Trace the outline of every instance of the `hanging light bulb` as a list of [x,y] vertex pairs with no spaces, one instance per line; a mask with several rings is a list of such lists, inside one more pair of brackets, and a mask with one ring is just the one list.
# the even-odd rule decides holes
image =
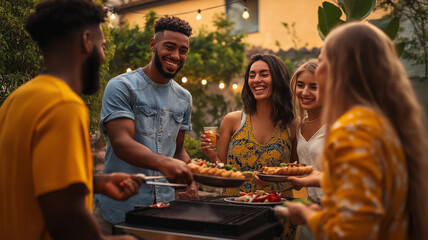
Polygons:
[[202,16],[201,15],[201,11],[202,10],[198,9],[198,13],[196,17],[197,20],[201,20]]
[[243,13],[242,14],[242,18],[247,19],[251,16],[250,15],[248,11],[247,12],[247,8],[245,8]]
[[126,72],[131,72],[133,70],[131,68],[127,68]]
[[115,20],[116,18],[116,16],[113,12],[110,17],[111,20]]
[[236,83],[232,85],[233,90],[234,89],[238,89],[236,88],[238,87]]
[[205,79],[204,78],[201,82],[202,85],[206,85],[207,84],[207,80]]
[[220,89],[224,89],[225,85],[224,83],[220,83],[219,86]]
[[186,83],[187,81],[187,77],[183,77],[182,80],[183,83]]

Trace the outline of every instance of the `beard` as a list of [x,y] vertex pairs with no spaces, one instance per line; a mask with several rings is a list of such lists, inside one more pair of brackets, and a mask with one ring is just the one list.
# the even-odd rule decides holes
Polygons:
[[82,83],[82,93],[85,95],[91,95],[95,93],[96,93],[99,88],[100,77],[99,76],[99,70],[101,65],[100,62],[101,55],[95,46],[94,47],[91,53],[87,59],[86,59],[82,65],[82,77],[81,75]]
[[155,65],[157,69],[161,74],[164,77],[168,79],[171,79],[175,77],[181,69],[183,65],[180,66],[175,73],[170,73],[166,72],[163,70],[161,61],[158,54],[157,50],[155,50]]

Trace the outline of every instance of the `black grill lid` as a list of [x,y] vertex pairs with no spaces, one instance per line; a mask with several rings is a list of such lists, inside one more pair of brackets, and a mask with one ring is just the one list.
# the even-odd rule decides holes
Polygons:
[[190,201],[173,201],[169,207],[165,208],[142,208],[130,211],[126,215],[126,223],[146,227],[150,227],[160,229],[166,229],[170,231],[189,231],[204,234],[213,234],[221,236],[238,236],[255,229],[266,223],[271,222],[273,216],[272,209],[264,207],[245,206],[225,204]]

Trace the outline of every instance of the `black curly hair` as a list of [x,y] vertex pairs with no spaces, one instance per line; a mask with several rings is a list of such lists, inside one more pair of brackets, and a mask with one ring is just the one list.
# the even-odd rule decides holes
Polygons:
[[272,94],[273,112],[272,114],[274,125],[280,124],[278,125],[284,129],[290,124],[294,117],[292,101],[292,95],[290,87],[290,76],[287,68],[283,61],[275,55],[269,54],[256,54],[251,57],[245,72],[245,83],[241,95],[244,106],[244,112],[247,114],[253,114],[257,111],[256,106],[256,100],[248,83],[250,70],[253,63],[260,60],[266,62],[269,68],[272,80]]
[[192,35],[192,28],[189,24],[189,23],[176,16],[171,16],[165,15],[155,22],[154,27],[155,33],[162,32],[166,30],[182,33],[189,37]]
[[36,5],[36,9],[27,19],[25,26],[26,31],[31,35],[32,39],[36,41],[42,50],[52,41],[60,38],[69,37],[86,26],[93,25],[97,25],[104,22],[106,17],[106,11],[99,5],[90,0],[46,0]]

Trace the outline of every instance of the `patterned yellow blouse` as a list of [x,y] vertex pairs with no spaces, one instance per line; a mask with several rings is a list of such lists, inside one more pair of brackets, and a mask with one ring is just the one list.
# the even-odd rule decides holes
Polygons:
[[[227,159],[227,163],[242,171],[260,171],[263,166],[279,166],[281,162],[288,163],[290,160],[292,143],[288,131],[285,129],[275,128],[272,138],[264,145],[259,144],[252,131],[251,117],[243,112],[241,127],[233,135],[230,141]],[[239,188],[227,188],[225,194],[231,196],[239,196],[239,192],[253,192],[257,189],[262,189],[267,192],[274,190],[281,192],[284,197],[291,196],[291,190],[287,191],[282,190],[290,187],[290,183],[273,184],[262,188],[256,185],[254,178],[244,184]]]
[[408,177],[406,161],[400,141],[390,123],[384,118],[370,109],[358,106],[351,109],[337,120],[331,127],[324,150],[322,166],[324,171],[322,182],[322,188],[324,195],[322,202],[324,209],[310,217],[308,221],[310,227],[317,239],[380,239],[384,240],[393,239],[407,239],[408,232],[408,214],[406,208],[406,200]]

